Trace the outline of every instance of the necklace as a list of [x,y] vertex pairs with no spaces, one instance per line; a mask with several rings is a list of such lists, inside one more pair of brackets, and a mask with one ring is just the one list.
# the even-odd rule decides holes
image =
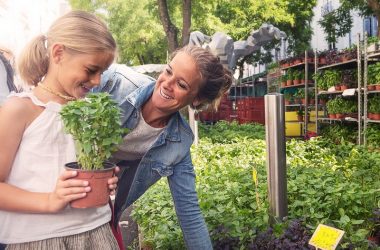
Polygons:
[[59,97],[60,97],[65,100],[70,101],[76,100],[76,98],[71,96],[67,96],[53,90],[49,87],[45,85],[40,82],[39,81],[38,86],[39,86],[46,91]]

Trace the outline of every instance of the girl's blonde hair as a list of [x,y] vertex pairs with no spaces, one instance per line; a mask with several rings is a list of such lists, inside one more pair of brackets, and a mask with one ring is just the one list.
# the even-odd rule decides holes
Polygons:
[[18,68],[20,76],[27,84],[36,86],[47,73],[49,65],[49,50],[52,44],[58,43],[63,45],[75,53],[79,53],[90,54],[100,52],[104,52],[112,54],[116,54],[116,43],[105,23],[94,15],[84,11],[72,11],[57,19],[51,26],[46,35],[40,35],[31,40],[23,50],[18,62]]

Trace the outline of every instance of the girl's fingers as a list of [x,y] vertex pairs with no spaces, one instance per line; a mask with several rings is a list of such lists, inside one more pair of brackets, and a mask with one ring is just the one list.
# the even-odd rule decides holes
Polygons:
[[66,170],[60,175],[59,179],[62,181],[65,181],[66,180],[74,177],[77,176],[77,171],[70,171]]

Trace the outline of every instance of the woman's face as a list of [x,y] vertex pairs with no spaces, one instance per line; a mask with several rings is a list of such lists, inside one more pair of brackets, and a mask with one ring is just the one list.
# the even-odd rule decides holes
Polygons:
[[179,52],[166,67],[157,80],[153,94],[151,99],[154,107],[162,112],[162,113],[169,114],[173,113],[190,104],[195,100],[202,81],[200,73],[194,60],[191,56],[183,52]]
[[101,75],[109,66],[112,62],[114,58],[113,54],[111,53],[100,52],[91,54],[76,54],[70,53],[66,51],[61,58],[58,66],[56,70],[56,80],[60,85],[61,89],[61,93],[70,96],[77,98],[82,98],[95,86],[99,85],[100,81]]

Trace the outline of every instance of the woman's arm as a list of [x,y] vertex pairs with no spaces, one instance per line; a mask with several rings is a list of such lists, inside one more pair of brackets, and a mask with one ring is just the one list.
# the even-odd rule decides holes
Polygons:
[[0,108],[0,200],[0,209],[4,210],[21,212],[44,213],[56,212],[62,209],[71,201],[84,196],[89,189],[86,183],[79,180],[69,179],[76,175],[76,171],[67,171],[62,174],[57,182],[55,191],[51,193],[42,193],[30,192],[5,183],[11,171],[11,167],[14,160],[24,132],[27,127],[36,117],[40,113],[29,102],[29,100],[22,98],[11,98]]
[[190,153],[189,151],[185,158],[173,168],[173,174],[168,177],[169,185],[174,202],[177,216],[179,220],[183,233],[187,248],[191,250],[197,250],[212,249],[212,246],[208,230],[201,212],[198,201],[197,194],[195,188],[195,174],[191,159]]

